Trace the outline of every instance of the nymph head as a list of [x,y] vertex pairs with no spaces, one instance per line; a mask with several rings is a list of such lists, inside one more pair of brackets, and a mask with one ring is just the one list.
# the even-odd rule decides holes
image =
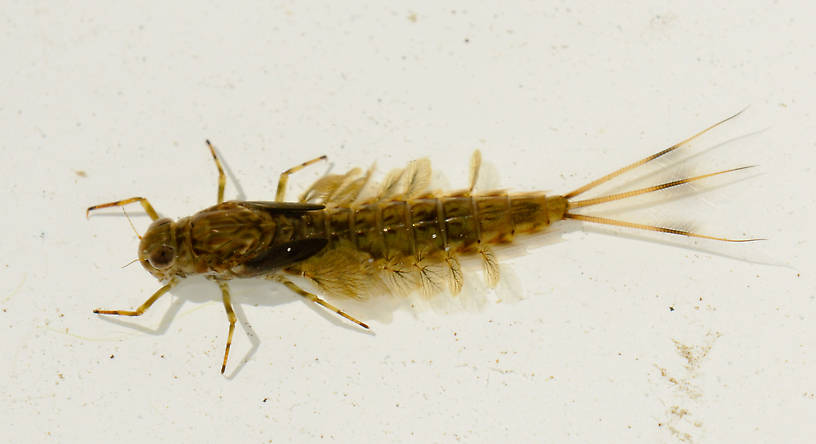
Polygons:
[[145,269],[160,280],[164,281],[173,276],[173,271],[176,260],[177,247],[176,243],[175,224],[170,218],[162,218],[156,220],[151,224],[142,238],[138,250],[139,260]]

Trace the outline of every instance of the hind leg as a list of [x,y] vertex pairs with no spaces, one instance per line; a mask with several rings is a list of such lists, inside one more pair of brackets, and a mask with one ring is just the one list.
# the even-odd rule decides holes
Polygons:
[[206,140],[206,143],[210,151],[217,168],[218,172],[218,182],[217,203],[219,204],[223,202],[224,192],[225,187],[226,179],[221,163],[217,155],[213,146],[209,140]]
[[327,302],[316,295],[306,291],[297,286],[295,283],[281,276],[271,276],[266,279],[278,281],[294,292],[307,299],[321,306],[358,325],[366,329],[370,329],[368,325],[349,315],[340,309]]
[[327,159],[327,155],[323,155],[305,162],[297,166],[291,168],[281,173],[277,188],[275,201],[279,202],[283,202],[284,200],[287,182],[290,175],[308,166],[323,160]]

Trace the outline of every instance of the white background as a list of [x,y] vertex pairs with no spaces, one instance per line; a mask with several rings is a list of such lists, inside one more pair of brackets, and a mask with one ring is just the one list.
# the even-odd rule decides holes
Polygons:
[[[816,433],[816,285],[812,245],[815,75],[813,11],[808,2],[746,1],[727,6],[631,1],[604,8],[595,2],[396,3],[332,2],[177,3],[91,2],[61,6],[52,2],[4,1],[1,18],[0,183],[6,209],[0,255],[0,430],[5,442],[655,442],[804,442]],[[712,154],[727,167],[758,163],[762,167],[703,198],[672,202],[677,212],[708,234],[770,239],[748,244],[691,243],[567,224],[529,252],[503,261],[504,287],[486,292],[476,275],[469,290],[456,301],[420,301],[412,308],[386,300],[357,304],[335,301],[371,324],[375,334],[363,333],[306,304],[281,287],[257,281],[232,284],[239,324],[226,377],[218,374],[228,325],[216,286],[194,279],[158,302],[141,318],[120,320],[93,315],[91,309],[136,307],[159,286],[138,264],[119,268],[135,257],[138,240],[118,209],[84,219],[87,206],[138,195],[147,196],[161,214],[177,218],[215,203],[217,177],[203,139],[213,139],[231,173],[227,198],[272,199],[279,172],[304,160],[326,153],[335,172],[377,161],[379,173],[427,155],[452,189],[465,186],[470,152],[481,149],[492,186],[562,192],[684,138],[749,104],[749,111],[714,133],[706,146],[737,138]],[[293,178],[290,198],[327,170],[324,164]],[[150,223],[137,206],[128,208],[140,233]],[[701,155],[694,170],[717,169]]]

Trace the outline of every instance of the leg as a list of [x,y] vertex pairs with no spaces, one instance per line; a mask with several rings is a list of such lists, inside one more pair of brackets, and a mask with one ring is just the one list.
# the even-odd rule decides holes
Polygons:
[[174,278],[170,282],[159,289],[148,299],[134,311],[120,310],[103,310],[97,309],[93,310],[94,313],[111,315],[134,316],[140,316],[157,300],[165,293],[179,282]]
[[86,211],[86,218],[89,217],[90,211],[103,208],[119,206],[123,206],[131,203],[138,202],[142,205],[147,214],[155,221],[159,218],[157,212],[153,208],[146,198],[140,197],[134,197],[126,199],[108,203],[96,205],[89,207]]
[[279,180],[276,193],[276,202],[284,202],[286,184],[287,184],[289,175],[290,175],[308,166],[318,162],[322,160],[326,160],[328,156],[325,155],[315,158],[287,170],[282,173]]
[[294,283],[283,277],[279,276],[273,276],[268,278],[269,279],[275,280],[281,283],[291,290],[305,298],[329,310],[366,329],[369,329],[369,326],[362,322],[347,314],[338,308],[321,299],[317,296],[302,289]]
[[223,281],[216,281],[220,288],[221,289],[224,306],[226,311],[229,323],[229,328],[228,335],[221,371],[222,375],[224,373],[233,337],[234,329],[236,321],[236,317],[231,304],[231,300],[227,282]]
[[220,161],[217,155],[213,146],[208,139],[206,143],[208,146],[219,173],[218,184],[218,188],[217,203],[219,204],[223,202],[224,193],[225,185],[226,181],[224,172]]

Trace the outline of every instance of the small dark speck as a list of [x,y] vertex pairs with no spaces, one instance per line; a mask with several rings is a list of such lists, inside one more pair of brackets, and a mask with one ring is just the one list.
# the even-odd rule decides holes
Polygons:
[[87,173],[83,170],[76,170],[74,171],[77,176],[85,178],[86,176],[87,178]]
[[470,42],[469,38],[465,38],[464,40],[464,44],[465,42],[466,44]]
[[111,354],[109,358],[112,359],[114,359],[114,354]]
[[673,306],[669,306],[669,310],[671,311],[675,311],[675,308]]
[[45,233],[43,232],[41,232],[39,236],[42,239],[46,238],[45,237]]
[[268,399],[269,398],[264,398],[262,402],[266,403]]

